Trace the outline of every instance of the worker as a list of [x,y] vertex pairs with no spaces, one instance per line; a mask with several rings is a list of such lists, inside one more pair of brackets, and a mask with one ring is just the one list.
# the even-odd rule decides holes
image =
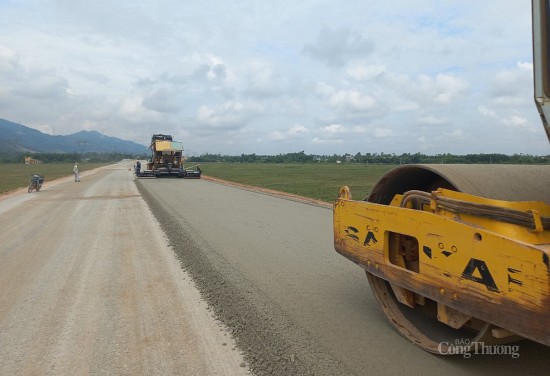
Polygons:
[[136,176],[139,176],[140,174],[141,168],[141,164],[139,160],[137,159],[136,158],[135,172]]
[[80,182],[80,177],[77,163],[76,162],[73,168],[73,170],[75,181],[76,182]]

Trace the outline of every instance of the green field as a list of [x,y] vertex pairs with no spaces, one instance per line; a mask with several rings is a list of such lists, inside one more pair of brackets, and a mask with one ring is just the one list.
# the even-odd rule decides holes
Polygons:
[[326,163],[312,164],[278,164],[256,163],[200,163],[204,175],[254,186],[258,186],[308,197],[328,202],[332,202],[337,196],[340,187],[345,185],[349,187],[355,200],[365,198],[373,186],[380,177],[395,166],[391,165],[356,164],[330,164]]
[[[45,183],[52,180],[62,177],[72,175],[74,163],[45,163],[29,165],[26,165],[22,163],[9,163],[5,164],[0,164],[0,195],[15,189],[28,186],[32,174],[38,174],[45,177]],[[80,172],[106,165],[106,163],[78,163],[79,169]]]
[[[257,163],[219,163],[201,163],[201,169],[205,175],[244,184],[272,189],[328,202],[332,202],[337,196],[340,186],[347,185],[351,190],[354,199],[363,199],[370,191],[372,187],[381,176],[395,166],[391,165],[357,164],[330,164],[326,163],[312,164],[279,164]],[[34,173],[45,176],[46,183],[57,178],[72,175],[73,163],[45,163],[36,165],[14,164],[0,164],[0,193],[5,193],[15,189],[28,186],[30,177]],[[80,172],[106,165],[105,163],[79,163]]]

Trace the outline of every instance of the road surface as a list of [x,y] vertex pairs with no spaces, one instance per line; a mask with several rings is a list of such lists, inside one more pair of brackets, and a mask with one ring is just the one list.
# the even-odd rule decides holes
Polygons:
[[247,359],[255,373],[337,375],[352,374],[401,375],[488,375],[547,374],[550,366],[550,348],[528,341],[519,342],[518,356],[472,354],[471,358],[435,356],[420,350],[399,336],[382,315],[373,297],[362,269],[336,253],[332,245],[332,210],[211,182],[204,180],[141,179],[137,182],[139,190],[149,202],[176,252],[219,318],[231,328],[239,346],[245,350]]
[[249,372],[238,349],[226,328],[215,320],[188,276],[182,269],[159,226],[138,192],[130,171],[131,161],[95,171],[82,173],[80,184],[68,178],[54,183],[46,181],[42,191],[16,195],[0,200],[0,375],[86,375],[90,374],[137,375],[245,375]]
[[384,375],[403,374],[440,375],[547,374],[550,366],[550,348],[527,341],[519,343],[519,359],[508,355],[473,355],[469,358],[433,356],[418,349],[397,335],[378,309],[361,269],[337,254],[332,247],[331,209],[239,189],[203,180],[162,179],[133,181],[128,162],[83,175],[81,184],[68,179],[54,184],[47,181],[42,192],[18,195],[0,201],[0,375],[18,374],[235,375],[248,373],[247,363],[255,374],[300,375]]

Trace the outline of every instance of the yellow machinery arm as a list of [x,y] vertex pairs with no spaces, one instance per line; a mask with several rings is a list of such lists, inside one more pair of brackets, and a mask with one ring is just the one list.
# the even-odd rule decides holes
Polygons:
[[[348,187],[342,187],[334,206],[334,246],[337,252],[364,268],[374,294],[384,314],[400,334],[426,351],[448,355],[447,347],[458,341],[482,342],[488,344],[497,344],[525,338],[550,346],[550,193],[550,166],[458,165],[406,165],[392,170],[379,181],[365,200],[354,201]],[[550,23],[549,1],[533,0],[533,29],[535,77],[535,101],[550,140],[550,132],[546,121],[550,100],[550,48],[547,37]]]

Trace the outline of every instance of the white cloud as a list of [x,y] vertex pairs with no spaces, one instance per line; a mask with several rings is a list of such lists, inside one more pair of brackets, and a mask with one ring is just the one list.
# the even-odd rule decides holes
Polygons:
[[422,75],[415,81],[411,81],[408,85],[408,91],[417,101],[427,103],[431,102],[440,105],[445,105],[449,104],[460,96],[465,94],[468,84],[462,79],[453,75],[445,74],[437,74],[434,78],[427,75]]
[[448,134],[449,137],[457,139],[461,139],[464,137],[465,133],[462,129],[456,129],[449,133]]
[[228,101],[218,106],[212,106],[202,105],[197,110],[196,118],[199,125],[203,126],[217,128],[234,129],[244,127],[249,119],[262,111],[262,107],[254,103],[247,103],[236,101]]
[[152,93],[147,97],[142,100],[142,105],[145,107],[158,112],[173,112],[178,111],[182,107],[183,103],[178,103],[177,96],[177,92],[173,89],[163,88],[159,88]]
[[362,93],[356,90],[352,90],[346,91],[342,90],[335,93],[329,98],[328,102],[330,106],[341,111],[351,110],[352,111],[364,112],[374,108],[376,106],[376,102],[374,98],[367,94]]
[[478,109],[481,114],[492,119],[497,122],[497,123],[509,128],[516,129],[522,128],[523,129],[528,129],[533,132],[534,130],[526,117],[514,112],[515,111],[510,112],[509,110],[505,111],[497,111],[481,106]]
[[348,76],[349,76],[353,79],[358,80],[370,80],[378,77],[386,71],[386,67],[383,65],[373,65],[359,64],[355,63],[357,64],[352,64],[348,67],[346,72]]
[[459,78],[451,75],[443,74],[439,74],[436,76],[435,85],[438,93],[435,97],[434,101],[439,104],[447,104],[458,96],[464,94],[468,86],[466,82]]
[[313,138],[315,139],[312,139],[311,143],[317,145],[327,145],[344,144],[345,142],[345,140],[341,139],[325,139],[317,137]]
[[329,96],[333,95],[336,91],[336,89],[332,86],[326,83],[322,82],[321,83],[317,83],[315,86],[315,93],[322,96]]
[[297,124],[284,131],[274,131],[270,133],[269,138],[274,141],[283,141],[300,139],[309,133],[309,129],[302,125]]
[[246,91],[247,94],[252,96],[267,97],[278,94],[281,90],[279,86],[280,78],[278,74],[274,68],[268,64],[257,61],[247,65],[247,73],[248,79]]
[[[532,100],[532,79],[530,9],[521,2],[503,2],[496,0],[450,4],[429,0],[420,7],[410,2],[334,2],[300,1],[261,2],[246,0],[237,3],[214,0],[207,7],[199,0],[179,1],[98,2],[92,3],[46,0],[29,0],[22,6],[10,1],[0,6],[0,117],[46,131],[55,129],[57,134],[75,133],[85,127],[147,144],[151,134],[160,131],[184,137],[187,149],[225,153],[282,153],[293,149],[315,154],[343,153],[352,150],[367,152],[374,147],[385,152],[465,153],[495,151],[507,153],[547,153],[547,142]],[[434,125],[440,138],[435,141]]]
[[294,136],[292,135],[307,134],[309,133],[309,130],[305,127],[303,125],[297,124],[288,130],[288,134]]
[[418,118],[418,122],[421,124],[428,125],[440,125],[448,123],[448,119],[443,117],[437,117],[433,115],[425,115],[427,116],[422,116]]
[[68,81],[63,78],[45,74],[32,78],[34,79],[28,81],[25,86],[16,87],[12,91],[16,96],[32,99],[55,99],[62,100],[69,95]]
[[15,70],[19,60],[19,55],[14,50],[0,44],[0,72],[3,72],[3,74],[9,74]]
[[306,43],[302,51],[311,57],[325,62],[331,66],[340,66],[344,64],[347,59],[369,55],[374,50],[374,43],[370,40],[362,36],[359,32],[351,30],[345,27],[341,27],[337,29],[333,29],[326,25],[323,25],[318,35],[316,43]]
[[[143,106],[143,98],[135,96],[137,97],[129,97],[124,99],[118,109],[118,116],[125,119],[130,123],[139,124],[145,122],[160,122],[162,119],[162,115],[155,111],[149,109]],[[87,122],[90,120],[86,120]]]
[[480,114],[488,117],[497,118],[497,115],[495,111],[488,108],[485,106],[481,105],[477,107]]
[[502,119],[503,124],[504,124],[510,127],[517,128],[525,128],[528,124],[528,120],[524,117],[517,115],[512,115],[512,116]]
[[533,64],[529,62],[517,62],[517,66],[519,70],[526,71],[530,73],[534,72],[533,71]]
[[311,144],[316,145],[337,145],[345,143],[347,138],[349,139],[350,132],[349,128],[340,124],[329,124],[320,128],[315,132],[317,135],[311,139]]
[[392,136],[394,132],[390,129],[386,128],[376,128],[373,133],[373,136],[376,138],[387,138]]
[[337,134],[347,133],[347,128],[344,126],[340,124],[331,124],[326,126],[322,127],[321,132],[329,136],[333,136]]
[[369,132],[369,128],[367,126],[359,125],[357,126],[353,126],[351,130],[352,133],[357,134],[365,134]]

